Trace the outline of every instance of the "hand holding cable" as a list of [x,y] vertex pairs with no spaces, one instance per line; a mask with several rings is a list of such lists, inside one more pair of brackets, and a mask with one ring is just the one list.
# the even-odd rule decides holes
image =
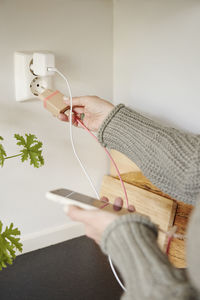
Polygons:
[[[80,120],[82,115],[84,114],[84,122],[83,122],[87,129],[94,132],[97,132],[104,120],[114,107],[115,106],[111,103],[96,96],[84,96],[80,97],[73,97],[73,111],[75,114],[72,118],[72,122],[74,126],[77,126],[82,127],[78,122],[75,117],[79,117]],[[59,119],[63,121],[69,122],[69,117],[64,114],[60,114]],[[66,97],[64,99],[67,105],[70,107],[70,99]]]

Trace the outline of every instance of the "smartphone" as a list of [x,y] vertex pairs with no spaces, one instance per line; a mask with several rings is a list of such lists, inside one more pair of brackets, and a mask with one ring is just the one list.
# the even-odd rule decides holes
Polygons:
[[85,195],[74,191],[62,188],[50,191],[46,193],[46,198],[50,200],[58,203],[67,207],[69,205],[75,205],[87,210],[102,209],[103,209],[109,212],[116,213],[120,215],[126,214],[130,212],[126,208],[122,208],[119,210],[117,210],[117,206],[113,207],[113,203],[107,203]]

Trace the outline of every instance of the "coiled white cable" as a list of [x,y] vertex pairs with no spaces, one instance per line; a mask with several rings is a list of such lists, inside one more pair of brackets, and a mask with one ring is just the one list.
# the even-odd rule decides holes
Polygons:
[[[91,186],[98,200],[100,197],[91,178],[87,172],[85,168],[76,151],[74,144],[73,136],[72,123],[72,118],[73,110],[72,112],[73,105],[71,89],[67,78],[56,68],[52,67],[53,68],[48,68],[49,71],[53,71],[60,75],[65,81],[67,85],[68,93],[69,91],[70,105],[69,126],[70,138],[70,139],[73,151],[74,154],[81,167]],[[109,255],[108,257],[109,263],[112,271],[117,281],[123,290],[126,291],[126,289],[120,280],[116,272],[111,259]]]

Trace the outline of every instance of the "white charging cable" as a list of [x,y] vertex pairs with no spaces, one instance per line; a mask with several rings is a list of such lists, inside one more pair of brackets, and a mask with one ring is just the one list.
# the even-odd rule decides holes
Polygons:
[[98,192],[97,192],[93,182],[91,178],[85,168],[76,151],[74,144],[73,136],[72,123],[72,113],[73,115],[72,107],[73,109],[72,96],[71,89],[69,83],[67,79],[60,71],[55,68],[51,68],[52,71],[52,69],[62,77],[65,81],[66,82],[69,93],[70,103],[70,114],[69,123],[70,131],[69,129],[70,135],[70,139],[72,147],[74,154],[80,165],[91,186],[97,198],[99,199],[99,197]]
[[[69,94],[70,102],[70,106],[69,125],[70,139],[73,151],[76,158],[80,165],[92,188],[98,200],[100,197],[91,178],[85,168],[76,151],[74,144],[73,136],[72,123],[72,118],[73,110],[72,112],[73,105],[71,89],[67,78],[56,68],[52,67],[50,67],[49,66],[48,71],[53,71],[60,75],[65,81],[66,83]],[[111,259],[109,255],[108,257],[109,263],[112,271],[117,281],[123,290],[126,291],[126,289],[119,278],[116,272]]]

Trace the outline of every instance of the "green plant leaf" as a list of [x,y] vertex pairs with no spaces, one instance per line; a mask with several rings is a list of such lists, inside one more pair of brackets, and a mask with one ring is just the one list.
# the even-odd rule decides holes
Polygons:
[[[5,149],[4,148],[2,144],[0,144],[0,166],[3,167],[6,155]],[[3,137],[0,136],[0,140],[3,140]]]
[[29,158],[30,160],[30,165],[32,165],[37,168],[38,168],[43,165],[44,165],[44,159],[42,155],[42,142],[38,141],[35,135],[31,134],[25,134],[25,138],[22,136],[18,134],[15,134],[14,136],[18,142],[17,141],[17,145],[22,146],[23,146],[23,149],[20,151],[22,154],[21,158],[22,162],[27,161]]
[[21,252],[22,252],[22,245],[20,242],[20,238],[18,237],[20,234],[20,230],[19,232],[18,228],[13,228],[14,226],[12,222],[8,228],[8,226],[6,227],[4,232],[2,232],[3,223],[0,221],[0,270],[2,270],[2,268],[6,268],[8,264],[12,264],[13,260],[16,256],[16,252],[17,250]]

